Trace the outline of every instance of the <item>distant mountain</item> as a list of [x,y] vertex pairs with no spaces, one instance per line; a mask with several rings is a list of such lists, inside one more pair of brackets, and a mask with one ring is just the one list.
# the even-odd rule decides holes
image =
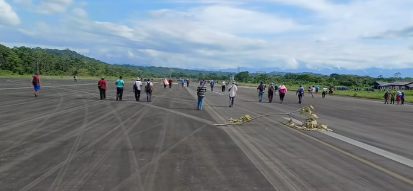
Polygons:
[[[371,68],[363,70],[352,70],[335,68],[331,69],[309,69],[305,68],[299,69],[292,69],[270,68],[240,68],[240,71],[247,71],[251,73],[257,73],[255,72],[265,71],[269,74],[280,74],[282,75],[287,73],[306,74],[304,73],[316,74],[329,75],[333,73],[340,74],[356,75],[361,76],[366,76],[377,77],[381,75],[384,77],[393,77],[395,73],[400,72],[403,77],[413,77],[413,68],[401,69],[389,69],[375,68]],[[238,67],[233,69],[225,69],[219,70],[225,72],[238,72]]]

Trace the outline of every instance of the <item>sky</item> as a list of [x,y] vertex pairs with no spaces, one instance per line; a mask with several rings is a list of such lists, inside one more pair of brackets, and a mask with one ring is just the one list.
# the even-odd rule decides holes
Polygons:
[[9,46],[21,46],[64,49],[68,48],[88,56],[113,64],[124,64],[206,69],[221,69],[241,67],[254,68],[270,68],[274,67],[289,69],[343,68],[353,70],[361,70],[372,67],[390,69],[413,68],[413,0],[407,0],[124,0],[118,1],[104,0],[0,0],[0,43]]

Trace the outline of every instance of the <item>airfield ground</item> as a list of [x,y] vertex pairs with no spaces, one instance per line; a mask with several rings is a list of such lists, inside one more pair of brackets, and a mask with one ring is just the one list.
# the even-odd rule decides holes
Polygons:
[[[115,83],[110,80],[106,100],[99,100],[96,81],[44,80],[39,97],[35,98],[27,80],[9,79],[0,79],[0,190],[82,190],[86,191],[101,190],[142,190],[147,191],[180,190],[232,190],[236,191],[251,190],[353,191],[357,190],[370,191],[409,191],[413,190],[413,106],[385,105],[381,102],[351,98],[328,96],[323,99],[320,95],[304,97],[303,104],[299,105],[294,93],[288,93],[284,103],[258,103],[255,88],[240,87],[233,108],[228,108],[228,95],[216,87],[215,92],[207,91],[203,112],[196,110],[196,83],[187,88],[175,84],[170,90],[156,83],[152,102],[135,102],[131,84],[127,82],[123,101],[115,101]],[[333,132],[312,132],[296,130],[282,124],[286,119],[279,115],[261,118],[239,126],[214,126],[213,124],[226,122],[230,118],[238,118],[246,114],[253,117],[264,114],[289,112],[313,104],[321,122],[329,125]]]

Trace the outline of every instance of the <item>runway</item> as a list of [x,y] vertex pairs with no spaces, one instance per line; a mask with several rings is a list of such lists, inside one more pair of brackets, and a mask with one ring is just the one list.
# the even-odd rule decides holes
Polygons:
[[[80,190],[84,191],[103,190],[137,190],[152,191],[169,190],[232,190],[237,191],[250,190],[325,191],[384,190],[413,190],[413,168],[409,166],[413,158],[413,126],[411,120],[413,106],[385,105],[379,102],[330,96],[322,99],[320,94],[313,98],[306,95],[301,106],[293,93],[287,95],[284,103],[258,103],[256,89],[240,87],[233,108],[228,107],[228,92],[221,92],[219,87],[207,92],[203,111],[196,110],[196,84],[192,83],[189,88],[174,84],[171,89],[156,83],[151,103],[145,101],[146,95],[142,93],[141,102],[135,102],[131,83],[126,83],[123,101],[115,101],[115,83],[109,80],[106,100],[100,100],[96,81],[44,80],[39,97],[35,98],[27,80],[0,79],[0,190]],[[246,124],[219,127],[212,124],[224,123],[230,118],[238,118],[246,114],[253,117],[264,114],[289,112],[308,105],[313,105],[321,121],[334,130],[332,135],[319,132],[300,131],[283,125],[285,116],[275,115],[258,119]]]

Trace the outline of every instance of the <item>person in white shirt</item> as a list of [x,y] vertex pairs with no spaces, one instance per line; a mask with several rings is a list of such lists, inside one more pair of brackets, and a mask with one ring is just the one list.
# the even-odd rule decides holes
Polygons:
[[140,100],[140,96],[141,90],[142,82],[141,82],[139,77],[137,77],[136,81],[135,81],[133,86],[133,90],[135,94],[135,98],[137,102],[138,101]]
[[222,81],[222,92],[225,92],[225,89],[226,85],[225,81]]
[[234,103],[234,100],[236,95],[237,89],[237,85],[236,87],[235,82],[232,82],[231,88],[230,86],[229,89],[229,107],[233,107]]
[[316,88],[313,86],[312,85],[311,92],[312,98],[314,98],[314,95],[316,91]]
[[322,98],[325,98],[326,94],[328,90],[329,89],[325,87],[324,89],[323,87]]

